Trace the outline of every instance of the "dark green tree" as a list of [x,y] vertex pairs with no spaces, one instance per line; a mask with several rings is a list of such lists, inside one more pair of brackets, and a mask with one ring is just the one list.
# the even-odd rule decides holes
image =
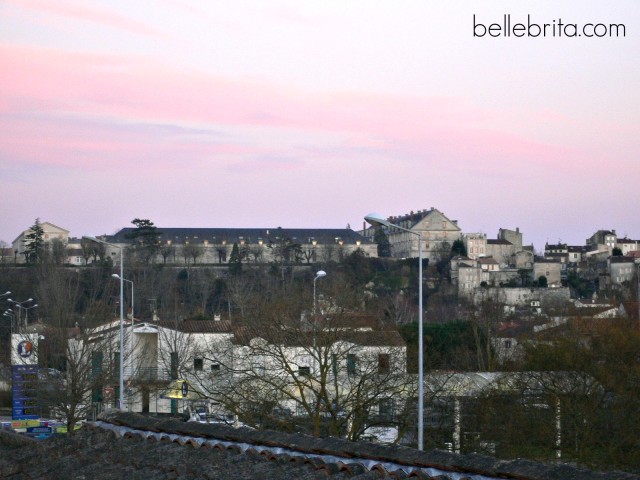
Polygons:
[[614,247],[612,251],[612,256],[623,256],[623,254],[622,250],[618,247]]
[[232,274],[239,274],[242,270],[242,257],[240,253],[240,250],[237,243],[234,243],[231,252],[229,259],[229,272]]
[[467,253],[466,248],[463,241],[459,239],[453,242],[451,250],[451,256],[467,256]]
[[521,284],[522,288],[523,287],[527,286],[530,282],[531,276],[531,270],[523,268],[519,268],[521,269],[518,269],[518,274],[520,278]]
[[41,225],[39,218],[36,218],[34,225],[30,228],[29,233],[26,234],[23,241],[25,247],[24,254],[26,263],[31,264],[41,263],[45,252],[44,231]]
[[375,227],[374,241],[377,245],[377,251],[378,257],[382,258],[391,256],[391,245],[389,241],[388,237],[386,233],[382,227]]
[[548,286],[548,280],[546,276],[543,275],[538,278],[538,286],[542,288],[547,288]]
[[136,229],[127,237],[132,240],[132,245],[133,249],[140,259],[145,263],[150,263],[159,251],[160,247],[160,237],[161,233],[154,224],[153,222],[148,219],[141,219],[135,218],[131,223],[135,225]]

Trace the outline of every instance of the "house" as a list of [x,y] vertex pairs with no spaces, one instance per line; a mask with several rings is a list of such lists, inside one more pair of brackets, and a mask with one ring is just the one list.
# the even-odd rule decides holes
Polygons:
[[516,246],[508,240],[499,238],[497,239],[487,239],[487,255],[492,257],[502,266],[506,268],[507,267],[514,264],[514,257],[516,253]]
[[470,267],[476,263],[473,260],[467,256],[459,256],[452,257],[450,261],[450,278],[453,285],[459,285],[459,271],[460,265],[463,265],[463,268]]
[[483,257],[487,255],[487,238],[486,234],[480,233],[466,233],[462,235],[462,240],[465,246],[466,251],[469,258],[474,260],[480,257]]
[[[162,320],[147,322],[127,323],[124,330],[124,354],[125,406],[129,411],[176,414],[192,407],[191,400],[197,400],[200,407],[226,418],[231,412],[226,406],[247,401],[248,396],[254,404],[274,405],[302,416],[307,395],[318,395],[318,382],[327,382],[323,391],[329,391],[336,403],[348,408],[352,389],[357,384],[361,390],[365,384],[376,398],[376,409],[393,401],[394,383],[406,377],[406,344],[398,332],[374,328],[371,322],[357,316],[352,323],[346,316],[336,323],[326,318],[321,322],[301,324],[297,327],[235,325],[223,320]],[[119,319],[98,328],[92,335],[110,335],[112,348],[118,349],[116,342]],[[193,396],[181,398],[175,382],[185,382]],[[117,383],[104,387],[110,392],[105,401],[113,401]],[[119,355],[103,355],[110,362]],[[386,388],[379,388],[383,381]]]
[[478,264],[480,268],[484,271],[489,272],[496,272],[500,270],[500,264],[492,257],[483,257],[478,259]]
[[568,256],[567,261],[572,264],[580,263],[583,259],[587,251],[587,247],[583,246],[567,246],[567,254]]
[[640,240],[632,240],[625,237],[617,240],[617,246],[622,252],[622,256],[626,256],[631,252],[640,250]]
[[[454,241],[461,239],[461,229],[457,224],[457,220],[450,220],[440,211],[432,207],[430,210],[421,210],[407,214],[388,218],[389,222],[416,233],[422,233],[422,247],[423,257],[432,261],[438,261],[448,257]],[[418,235],[396,229],[391,228],[386,231],[391,247],[391,255],[396,258],[415,258],[419,257],[418,240]],[[375,234],[375,228],[369,227],[361,232],[364,237],[372,241]]]
[[533,276],[534,280],[538,280],[542,276],[546,277],[548,287],[561,287],[562,263],[556,259],[549,259],[538,257],[536,257],[533,267]]
[[[41,222],[40,225],[43,231],[43,239],[45,248],[51,248],[51,246],[54,241],[58,241],[66,246],[69,236],[69,231],[63,228],[57,226],[49,222]],[[25,263],[26,261],[25,255],[26,245],[25,243],[27,236],[33,233],[33,231],[31,227],[22,232],[13,240],[12,245],[14,256],[14,261],[17,263]]]
[[634,257],[618,256],[610,256],[607,260],[609,279],[612,286],[617,286],[627,282],[631,282],[640,268],[640,263],[636,263]]
[[615,230],[599,230],[586,240],[586,245],[592,250],[600,250],[607,249],[610,255],[612,251],[617,245],[617,235]]

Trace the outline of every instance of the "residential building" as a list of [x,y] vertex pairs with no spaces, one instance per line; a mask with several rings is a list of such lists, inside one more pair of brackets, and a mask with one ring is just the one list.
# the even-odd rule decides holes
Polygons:
[[592,250],[601,250],[605,249],[609,251],[610,255],[612,251],[617,245],[617,235],[615,230],[597,230],[590,238],[586,239],[586,245]]
[[466,233],[462,235],[462,240],[465,246],[466,251],[469,258],[475,260],[479,258],[487,255],[487,238],[486,234],[480,233]]
[[534,280],[538,280],[542,276],[546,277],[548,287],[561,287],[562,265],[563,265],[558,259],[548,259],[537,257],[534,262],[533,275]]
[[587,247],[583,246],[567,246],[568,263],[572,264],[576,264],[581,262],[585,256],[587,252]]
[[478,264],[483,271],[490,272],[496,272],[500,270],[500,264],[492,257],[483,257],[478,259]]
[[[422,210],[395,217],[389,217],[388,221],[403,228],[422,235],[422,247],[423,257],[432,261],[438,261],[448,257],[454,241],[461,239],[461,229],[457,224],[457,220],[450,220],[440,211],[432,207],[430,210]],[[396,258],[415,258],[419,257],[418,235],[397,229],[391,228],[386,231],[391,247],[391,255]],[[368,227],[361,232],[364,237],[372,242],[376,230],[372,227]]]
[[[43,239],[45,248],[49,248],[54,240],[62,242],[66,246],[69,236],[69,231],[63,228],[57,226],[49,222],[41,222],[40,225],[43,231]],[[13,240],[12,245],[15,263],[26,263],[25,254],[26,247],[25,242],[27,236],[34,232],[29,228],[22,232]]]
[[611,285],[620,285],[626,282],[630,282],[634,279],[635,275],[640,267],[640,264],[636,264],[634,257],[616,256],[612,256],[607,259],[608,272]]
[[630,253],[636,251],[640,251],[640,240],[633,240],[626,238],[618,238],[617,243],[617,247],[621,249],[623,256],[627,256]]
[[[312,382],[307,394],[313,394],[313,385],[320,377],[321,368],[330,375],[334,397],[346,396],[354,382],[379,382],[384,377],[406,378],[406,344],[398,332],[381,329],[357,315],[338,324],[323,316],[323,321],[308,325],[303,322],[296,328],[281,326],[262,327],[232,324],[222,320],[190,320],[139,322],[125,327],[124,377],[126,384],[125,409],[133,411],[172,414],[182,413],[184,405],[169,393],[176,382],[186,382],[199,396],[199,404],[205,406],[207,411],[228,414],[221,406],[234,394],[234,389],[253,387],[255,400],[269,390],[264,386],[276,379],[281,383],[280,392],[300,388],[299,382]],[[294,394],[284,394],[277,398],[271,397],[282,408],[301,415],[300,399]],[[116,349],[118,319],[105,325],[91,335],[109,335]],[[107,402],[115,400],[112,393],[117,385],[105,387],[111,394],[105,396]],[[391,388],[382,399],[393,400]],[[319,358],[331,362],[330,368],[325,364],[321,364]],[[103,358],[113,358],[113,353]]]
[[487,255],[493,257],[501,266],[505,268],[515,263],[514,259],[517,252],[516,249],[516,245],[505,239],[487,239]]
[[[308,263],[340,261],[347,255],[359,249],[367,256],[377,257],[377,246],[372,240],[361,235],[350,229],[302,229],[278,227],[274,229],[266,228],[157,228],[159,247],[154,261],[165,263],[225,264],[229,262],[234,243],[238,248],[244,263],[264,263],[272,261],[291,263]],[[131,245],[135,228],[123,228],[114,235],[99,237],[122,248]],[[119,248],[107,246],[107,254],[116,257],[119,253]]]

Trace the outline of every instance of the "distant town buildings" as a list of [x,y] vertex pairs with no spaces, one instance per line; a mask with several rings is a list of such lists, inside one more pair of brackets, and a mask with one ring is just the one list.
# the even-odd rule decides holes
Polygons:
[[[633,280],[640,263],[640,240],[618,237],[615,230],[598,230],[581,245],[546,244],[542,256],[536,256],[532,245],[525,246],[521,229],[499,228],[495,239],[482,232],[464,233],[457,221],[449,219],[443,212],[433,207],[387,218],[389,222],[422,235],[423,257],[433,264],[450,258],[450,281],[457,288],[460,298],[475,299],[482,288],[566,288],[569,275],[581,274],[597,280],[600,288],[616,288]],[[253,264],[276,262],[287,264],[323,264],[341,261],[356,250],[368,257],[376,257],[375,228],[364,225],[359,233],[351,229],[242,228],[157,228],[154,248],[147,261],[166,264],[228,265],[232,261]],[[70,237],[69,231],[48,222],[41,222],[46,249],[55,243],[64,245],[64,263],[71,265],[85,265],[107,257],[116,260],[121,249],[126,250],[134,244],[135,228],[124,228],[115,234],[98,237],[108,245]],[[414,258],[418,256],[418,236],[401,230],[390,228],[385,230],[392,258]],[[25,250],[29,228],[17,236],[11,248],[2,250],[2,263],[23,264],[26,260]],[[455,241],[463,245],[467,255],[450,256]],[[232,259],[234,248],[237,256]]]

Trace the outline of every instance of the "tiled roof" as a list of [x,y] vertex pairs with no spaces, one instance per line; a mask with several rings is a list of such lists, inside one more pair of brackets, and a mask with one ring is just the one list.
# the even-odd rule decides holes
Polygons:
[[480,257],[478,260],[479,263],[484,265],[499,264],[493,257]]

